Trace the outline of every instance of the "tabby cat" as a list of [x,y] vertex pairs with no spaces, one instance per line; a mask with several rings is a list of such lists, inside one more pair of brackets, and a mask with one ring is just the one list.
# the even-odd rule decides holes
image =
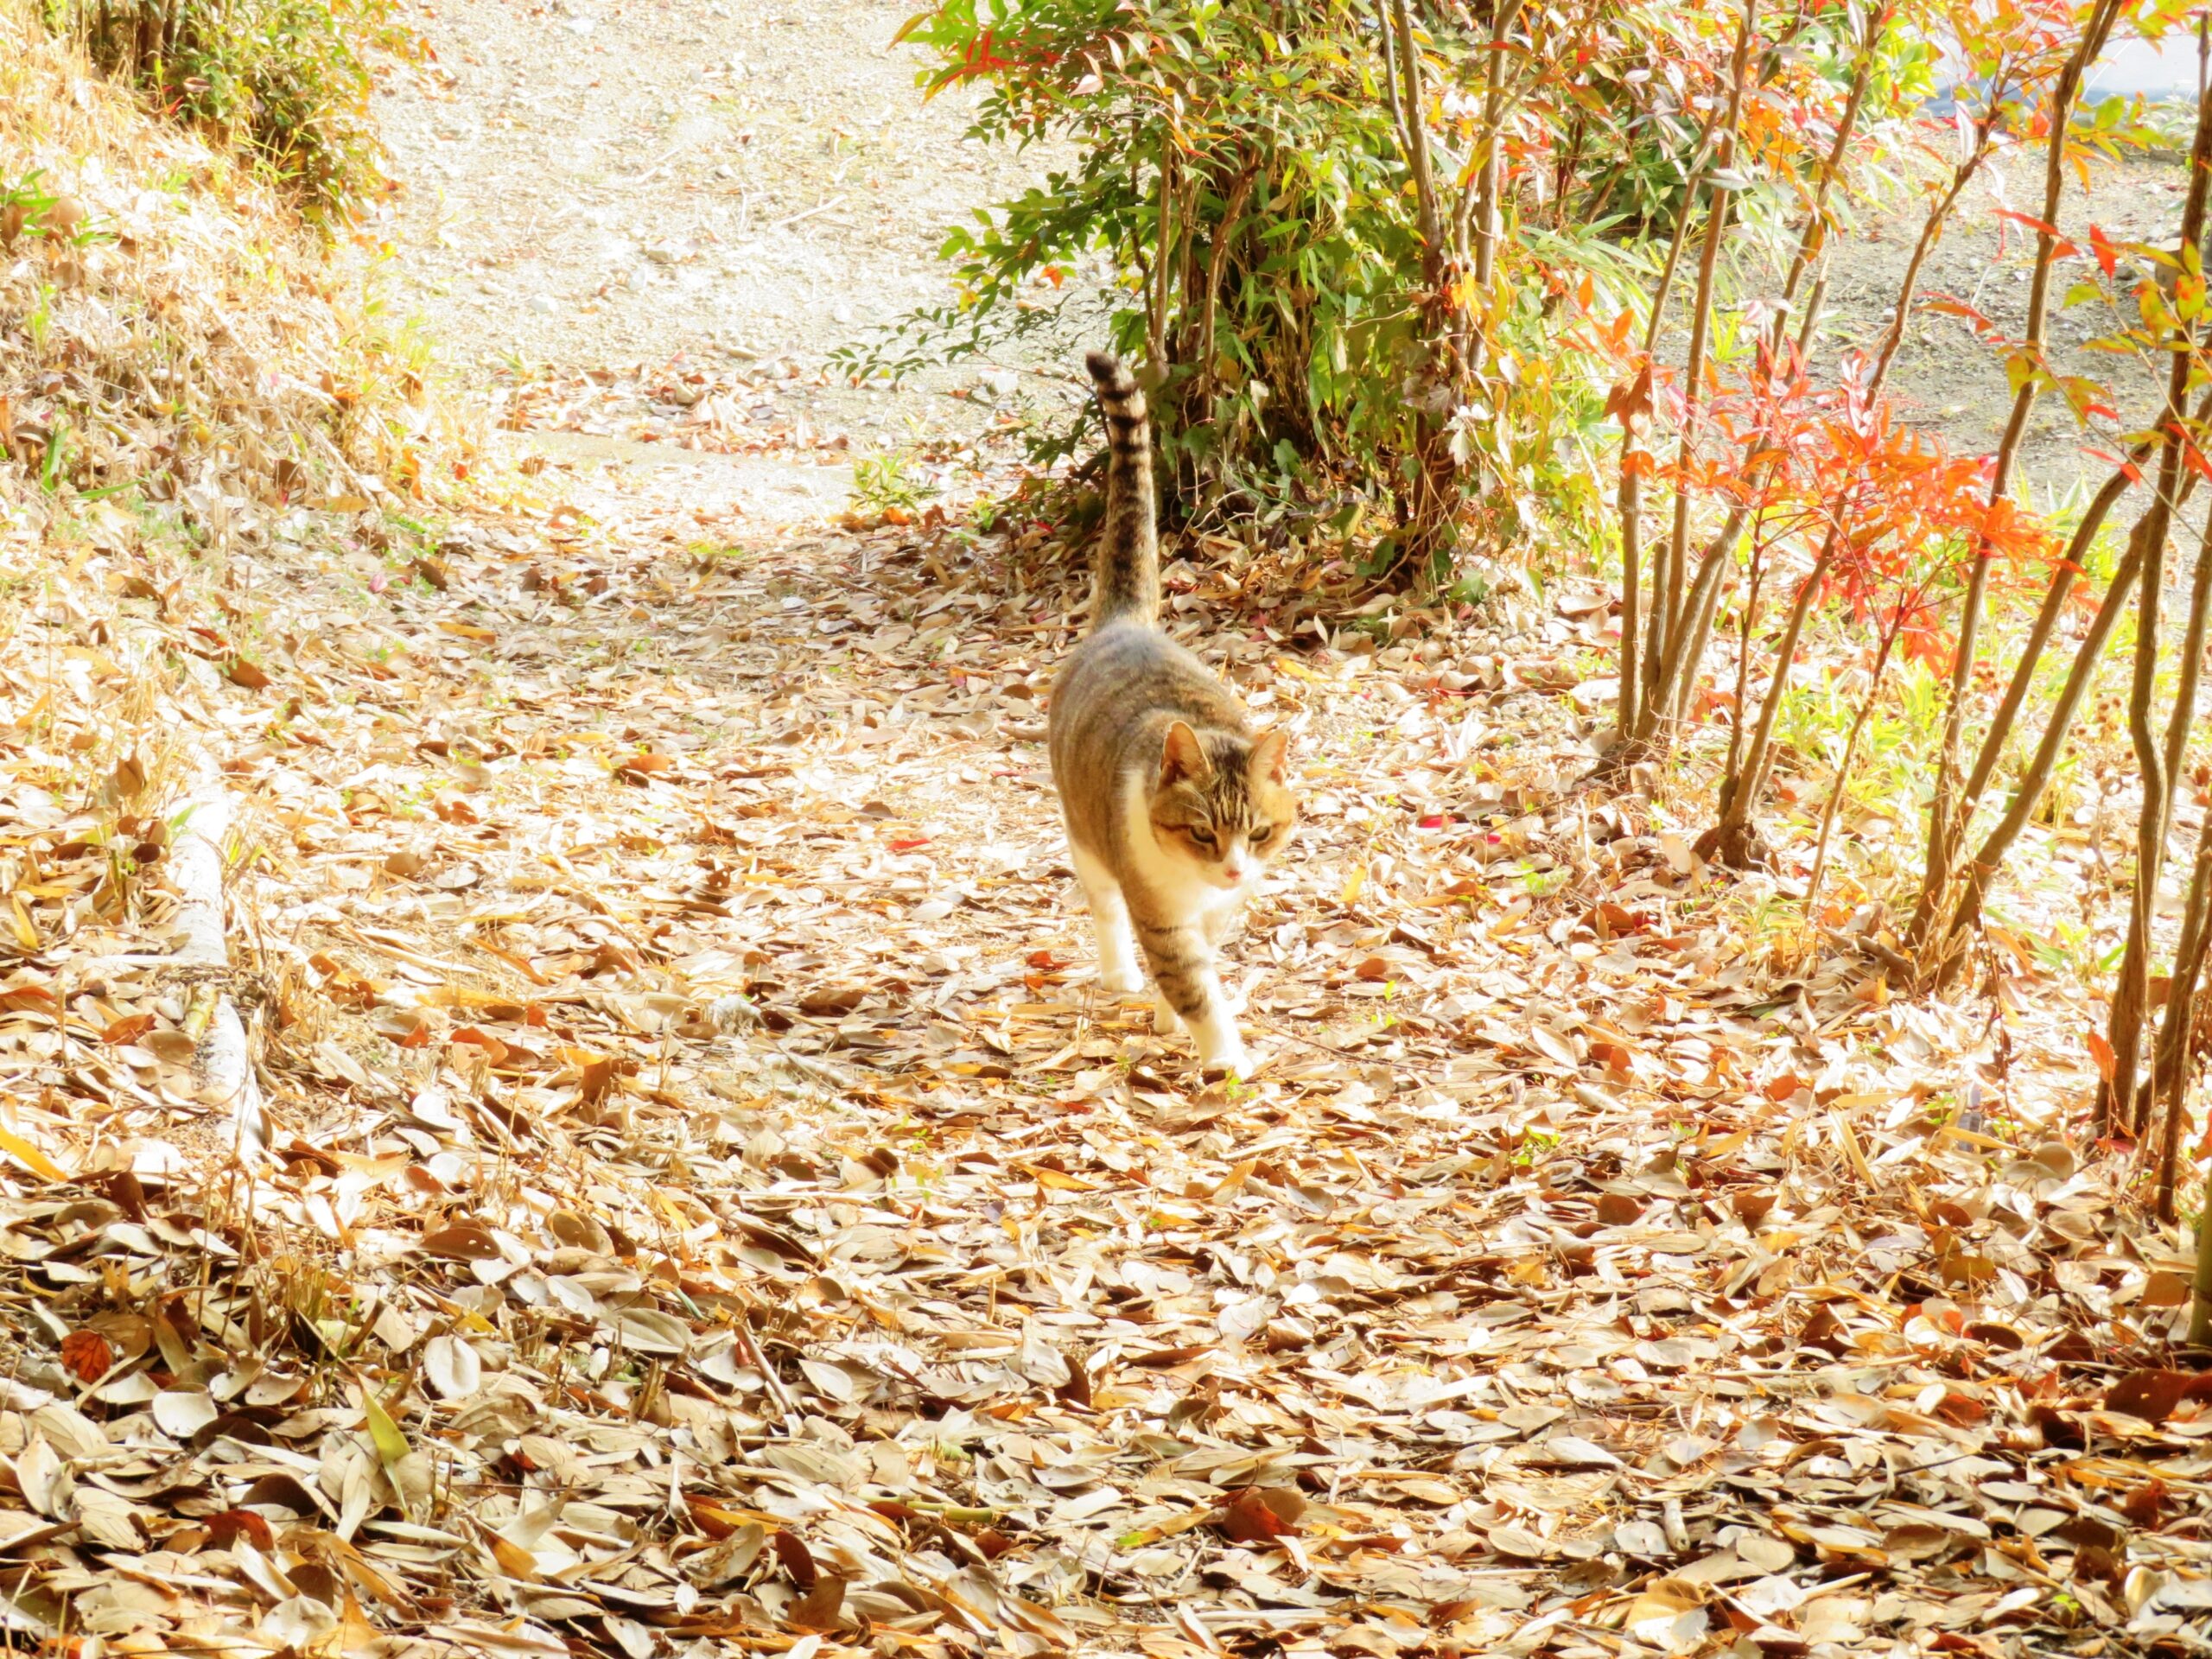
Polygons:
[[1287,785],[1285,734],[1252,730],[1239,700],[1196,658],[1159,630],[1160,591],[1146,399],[1129,374],[1111,356],[1087,356],[1110,440],[1105,518],[1096,549],[1091,629],[1058,676],[1050,700],[1049,748],[1075,870],[1096,925],[1100,985],[1109,993],[1135,993],[1141,985],[1135,950],[1141,944],[1158,990],[1158,1029],[1188,1029],[1203,1066],[1242,1073],[1249,1067],[1245,1050],[1214,968],[1215,951],[1264,867],[1288,842],[1298,810]]

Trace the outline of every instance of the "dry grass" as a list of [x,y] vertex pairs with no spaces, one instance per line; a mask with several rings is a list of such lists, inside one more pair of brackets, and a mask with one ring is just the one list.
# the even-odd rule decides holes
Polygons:
[[99,492],[169,511],[189,531],[220,538],[254,518],[250,506],[356,498],[366,505],[418,489],[459,457],[462,436],[429,388],[426,345],[378,304],[374,262],[330,252],[301,225],[295,209],[229,154],[197,135],[153,121],[130,92],[97,76],[68,46],[50,38],[18,0],[4,0],[0,22],[0,190],[27,202],[30,220],[0,260],[0,435],[15,465],[0,467],[0,507],[17,528],[37,529],[73,516],[73,497]]

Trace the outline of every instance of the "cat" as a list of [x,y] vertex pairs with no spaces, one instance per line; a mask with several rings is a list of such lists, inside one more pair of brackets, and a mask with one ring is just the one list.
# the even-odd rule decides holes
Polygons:
[[1160,588],[1147,400],[1131,376],[1113,357],[1096,352],[1086,356],[1109,437],[1105,514],[1095,555],[1095,588],[1090,631],[1059,673],[1049,702],[1049,752],[1075,871],[1096,927],[1101,988],[1116,995],[1140,991],[1139,946],[1158,989],[1157,1030],[1190,1033],[1203,1068],[1246,1074],[1249,1057],[1216,972],[1215,953],[1263,870],[1291,839],[1298,811],[1287,779],[1287,739],[1281,730],[1254,731],[1238,699],[1201,661],[1160,631]]

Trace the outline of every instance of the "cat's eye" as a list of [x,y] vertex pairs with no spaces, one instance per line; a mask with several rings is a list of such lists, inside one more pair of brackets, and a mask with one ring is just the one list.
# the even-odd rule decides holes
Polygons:
[[1250,843],[1256,847],[1263,845],[1275,834],[1274,825],[1262,825],[1254,830],[1249,836]]
[[1201,846],[1212,848],[1216,843],[1216,837],[1212,830],[1192,825],[1186,832],[1193,842]]

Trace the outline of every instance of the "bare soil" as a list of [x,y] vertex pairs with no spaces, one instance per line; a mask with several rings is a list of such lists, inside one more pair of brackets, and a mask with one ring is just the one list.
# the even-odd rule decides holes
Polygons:
[[[1961,453],[1993,450],[2008,418],[2012,397],[2001,351],[1977,334],[1973,322],[1943,308],[1961,302],[2012,340],[2024,334],[2035,241],[2033,229],[2005,214],[2040,213],[2044,162],[2039,149],[2020,153],[1975,187],[1923,270],[1918,308],[1891,383],[1910,416],[1925,422]],[[2169,161],[2152,159],[2094,166],[2087,190],[2072,176],[2060,228],[2083,245],[2081,252],[2063,257],[2054,276],[2048,338],[2059,372],[2122,385],[2120,417],[2124,429],[2147,424],[2156,410],[2154,378],[2131,360],[2090,346],[2122,326],[2111,310],[2099,303],[2063,306],[2069,288],[2098,274],[2086,238],[2094,225],[2112,241],[2170,245],[2178,226],[2186,172]],[[1823,352],[1877,347],[1923,221],[1924,203],[1905,200],[1887,209],[1867,211],[1833,254]],[[2112,422],[2087,435],[2063,399],[2046,394],[2037,404],[2016,471],[2026,501],[2047,506],[2084,477],[2101,480],[2108,467],[2088,451],[2111,449]]]
[[[1062,156],[967,139],[978,92],[960,87],[928,98],[916,82],[923,54],[892,43],[908,0],[824,0],[810,6],[705,0],[555,0],[546,6],[453,0],[411,14],[435,56],[382,74],[378,111],[402,188],[387,222],[397,302],[430,319],[443,360],[467,384],[510,390],[592,377],[601,401],[671,365],[710,388],[734,376],[758,431],[791,442],[706,446],[747,451],[735,467],[695,457],[627,455],[678,468],[691,487],[783,519],[822,511],[844,498],[851,456],[986,429],[1017,397],[1066,396],[1023,372],[1058,376],[1084,340],[1046,339],[1013,360],[931,372],[898,390],[855,390],[823,367],[829,353],[951,292],[937,247],[973,211],[1038,183]],[[2004,212],[2032,210],[2041,190],[2041,154],[2024,150],[1978,183],[1923,274],[1923,304],[1892,383],[1908,407],[1963,450],[1993,446],[2011,403],[2001,358],[1964,320],[1925,304],[1955,298],[2014,334],[2023,325],[2033,235]],[[1836,353],[1878,340],[1919,227],[1921,203],[1903,197],[1866,213],[1833,256],[1823,350]],[[2094,223],[2115,241],[2164,239],[2177,222],[2183,175],[2171,162],[2097,166],[2086,192],[2074,181],[2064,224],[2077,236]],[[2046,397],[2035,416],[2018,474],[2029,499],[2049,503],[2104,465],[2063,402]],[[626,416],[599,421],[568,411],[513,423],[573,434],[543,444],[574,462],[622,462],[621,441],[651,435]],[[2088,305],[2056,313],[2050,334],[2063,370],[2104,378],[2123,366],[2084,343],[2111,330],[2110,315]],[[2057,296],[2091,270],[2086,251],[2063,266]],[[2131,424],[2150,416],[2147,376],[2140,406],[2120,410]]]
[[[985,146],[963,137],[977,94],[958,87],[931,99],[915,84],[920,54],[892,45],[906,0],[825,0],[802,7],[742,0],[557,0],[547,6],[451,0],[410,15],[435,55],[382,72],[377,111],[401,190],[381,231],[395,250],[395,299],[429,321],[443,361],[467,383],[498,389],[581,375],[617,379],[639,368],[741,377],[764,429],[804,427],[856,453],[899,447],[925,426],[934,434],[982,427],[1007,395],[1007,377],[989,363],[924,376],[899,391],[854,390],[821,369],[828,353],[950,292],[936,251],[947,228],[985,204],[1040,181],[1052,154]],[[569,444],[566,453],[619,459],[602,447]],[[850,454],[831,457],[841,497]]]

